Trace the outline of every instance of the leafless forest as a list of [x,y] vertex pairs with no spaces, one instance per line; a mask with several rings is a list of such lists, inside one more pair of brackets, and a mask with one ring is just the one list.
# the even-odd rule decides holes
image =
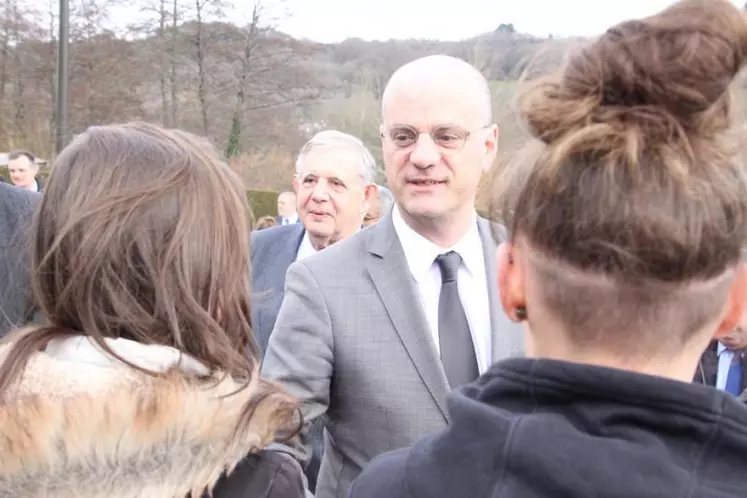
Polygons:
[[[279,15],[293,15],[258,1],[240,23],[231,14],[233,5],[223,0],[71,0],[69,136],[82,132],[87,126],[139,119],[185,129],[209,138],[253,189],[287,188],[296,151],[311,134],[322,127],[333,127],[360,136],[378,156],[379,99],[387,78],[400,64],[422,55],[444,52],[470,61],[487,74],[494,88],[494,110],[502,130],[502,147],[508,151],[518,142],[519,132],[510,110],[517,79],[528,66],[542,68],[557,64],[573,40],[543,40],[515,33],[512,25],[498,25],[495,31],[461,42],[412,40],[377,42],[350,39],[338,44],[322,44],[292,38],[273,29]],[[25,148],[49,159],[54,153],[54,128],[57,1],[49,0],[48,8],[34,7],[29,0],[0,0],[0,149]],[[113,18],[125,6],[138,12],[138,22],[128,23]]]

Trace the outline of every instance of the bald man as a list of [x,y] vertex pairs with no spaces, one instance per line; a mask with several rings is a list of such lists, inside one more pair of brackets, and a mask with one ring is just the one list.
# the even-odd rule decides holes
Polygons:
[[[496,287],[495,243],[488,222],[477,215],[474,207],[478,183],[495,159],[499,131],[492,121],[488,84],[477,70],[462,60],[444,56],[433,56],[415,60],[396,71],[383,94],[381,134],[387,181],[395,199],[395,207],[376,224],[339,243],[289,267],[286,278],[285,294],[262,367],[262,374],[280,382],[301,401],[306,423],[322,418],[325,424],[325,451],[316,487],[317,498],[346,497],[360,470],[377,454],[406,446],[445,427],[449,421],[445,400],[448,390],[472,382],[495,361],[524,353],[520,327],[504,316]],[[285,448],[304,461],[309,448]]]

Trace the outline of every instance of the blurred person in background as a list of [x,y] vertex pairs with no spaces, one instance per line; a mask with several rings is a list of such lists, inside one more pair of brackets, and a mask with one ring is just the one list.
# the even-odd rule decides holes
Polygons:
[[275,218],[271,216],[262,216],[257,222],[255,228],[257,230],[261,230],[272,227],[277,226],[277,222]]
[[36,177],[39,171],[39,167],[35,156],[30,152],[23,150],[17,150],[9,153],[8,158],[8,168],[12,183],[17,187],[36,192],[42,192],[43,188],[41,183]]
[[234,174],[203,141],[186,133],[141,123],[94,127],[79,136],[57,157],[32,230],[32,291],[48,323],[12,332],[0,350],[0,422],[4,442],[0,470],[0,496],[106,498],[218,497],[296,498],[304,495],[302,469],[291,459],[262,449],[272,440],[294,434],[298,404],[279,387],[259,378],[256,346],[251,332],[247,201]]
[[294,224],[299,222],[299,217],[296,208],[296,194],[291,191],[280,192],[277,201],[278,216],[275,218],[278,225]]
[[717,340],[712,340],[701,356],[694,378],[694,382],[714,387],[727,392],[735,396],[739,396],[747,392],[747,337],[747,312],[741,318],[734,330],[729,334]]

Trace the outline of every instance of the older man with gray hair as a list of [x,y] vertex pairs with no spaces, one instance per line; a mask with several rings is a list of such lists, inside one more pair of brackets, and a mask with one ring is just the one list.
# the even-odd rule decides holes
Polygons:
[[253,283],[256,294],[253,322],[255,331],[261,351],[265,351],[283,296],[286,269],[295,261],[301,260],[358,231],[371,202],[376,196],[376,186],[374,182],[377,172],[375,160],[362,141],[351,135],[334,130],[326,130],[316,134],[301,149],[296,162],[296,172],[293,183],[297,201],[296,207],[301,223],[276,227],[252,233],[252,250]]
[[[301,223],[289,224],[254,232],[252,236],[252,276],[254,292],[253,323],[256,338],[263,357],[268,344],[284,294],[286,271],[291,264],[314,254],[360,230],[364,216],[368,212],[370,201],[375,198],[377,166],[370,152],[359,138],[334,130],[327,130],[318,133],[303,146],[298,156],[293,184],[297,200],[296,208]],[[314,455],[307,469],[310,487],[314,488],[322,450],[321,425],[312,430]]]

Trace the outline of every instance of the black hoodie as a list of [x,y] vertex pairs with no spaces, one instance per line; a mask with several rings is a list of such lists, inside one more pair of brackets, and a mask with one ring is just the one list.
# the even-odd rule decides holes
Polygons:
[[369,465],[354,484],[349,498],[624,498],[688,498],[747,497],[747,407],[728,394],[709,387],[611,369],[549,360],[511,359],[496,364],[476,382],[450,394],[447,401],[452,423],[445,431],[417,442],[413,447],[382,455]]

